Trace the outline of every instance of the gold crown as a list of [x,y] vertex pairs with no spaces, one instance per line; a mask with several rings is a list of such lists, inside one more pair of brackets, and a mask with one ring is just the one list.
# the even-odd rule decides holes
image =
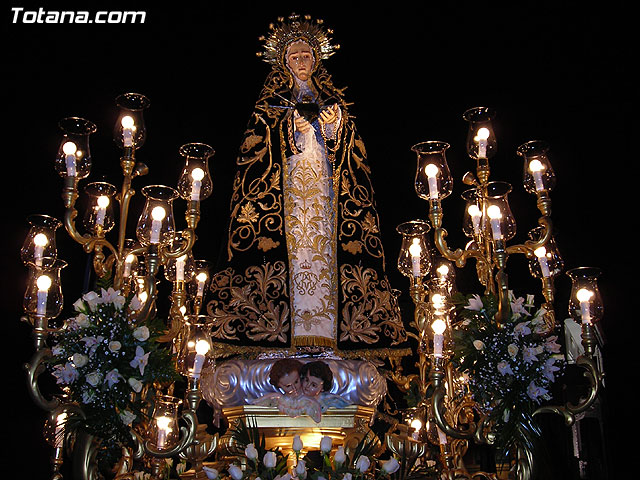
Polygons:
[[317,60],[325,60],[339,49],[339,45],[332,45],[330,36],[334,31],[324,28],[321,18],[313,22],[310,16],[306,15],[301,18],[298,14],[291,14],[287,21],[282,17],[278,17],[278,25],[270,24],[269,27],[270,33],[266,36],[261,36],[259,40],[264,42],[263,51],[256,54],[268,63],[275,64],[285,65],[285,58],[286,51],[290,44],[298,40],[305,40],[311,47]]

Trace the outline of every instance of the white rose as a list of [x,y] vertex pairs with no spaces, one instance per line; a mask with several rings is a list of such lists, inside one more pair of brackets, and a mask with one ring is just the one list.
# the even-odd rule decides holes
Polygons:
[[248,444],[244,451],[245,455],[248,459],[253,460],[257,459],[258,455],[258,452],[254,445],[255,444],[249,443],[251,444]]
[[295,435],[293,440],[292,449],[297,452],[299,452],[301,451],[303,447],[303,443],[299,435]]
[[346,460],[346,455],[343,446],[339,446],[334,456],[334,460],[336,464],[340,465],[344,463]]
[[241,480],[243,477],[243,473],[241,468],[235,465],[230,465],[228,468],[229,473],[233,479],[234,480]]
[[323,436],[321,440],[320,447],[320,448],[323,453],[327,453],[331,451],[332,447],[332,438],[328,436]]
[[75,353],[72,357],[72,361],[76,368],[80,368],[84,366],[88,363],[89,358],[85,355],[79,353]]
[[298,478],[302,479],[306,477],[306,475],[307,471],[305,462],[303,459],[299,459],[297,464],[295,468],[295,471],[298,477]]
[[[219,474],[218,470],[203,465],[203,469],[206,475],[209,480],[214,480],[218,478]],[[183,469],[183,472],[186,467],[186,465]],[[177,472],[180,473],[184,473],[182,472]]]
[[263,462],[266,468],[273,468],[276,466],[277,460],[276,454],[272,451],[267,451],[269,452],[266,452],[263,458]]
[[368,457],[363,455],[361,455],[358,459],[356,463],[356,468],[362,473],[366,472],[369,469],[370,465],[370,461]]
[[122,345],[121,344],[119,341],[111,341],[108,346],[109,350],[114,353],[120,350]]
[[101,373],[97,371],[95,371],[86,375],[85,378],[87,382],[88,383],[93,386],[97,386],[101,381],[102,377]]
[[75,318],[75,322],[77,326],[83,328],[89,325],[89,318],[83,313],[79,313]]
[[144,326],[141,326],[136,328],[133,332],[133,336],[139,341],[145,341],[149,338],[150,334],[148,327]]
[[352,480],[352,474],[350,473],[345,473],[342,479],[343,480]]
[[126,410],[120,413],[120,417],[122,421],[125,425],[131,425],[136,416],[135,414],[128,410]]
[[400,466],[398,460],[392,457],[391,459],[387,461],[382,464],[382,470],[388,474],[390,474],[394,473],[398,470]]
[[483,342],[479,340],[474,340],[473,343],[474,347],[478,350],[483,350],[485,346]]

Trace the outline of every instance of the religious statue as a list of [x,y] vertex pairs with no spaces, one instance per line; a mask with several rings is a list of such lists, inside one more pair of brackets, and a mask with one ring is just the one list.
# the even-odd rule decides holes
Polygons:
[[293,15],[270,27],[270,32],[264,39],[262,57],[272,68],[254,108],[237,157],[237,171],[233,184],[225,254],[218,271],[212,278],[207,309],[213,319],[212,336],[220,356],[278,351],[287,353],[329,351],[343,358],[364,358],[406,355],[406,335],[398,305],[385,273],[385,261],[365,145],[358,134],[342,90],[336,87],[322,64],[336,49],[322,23]]

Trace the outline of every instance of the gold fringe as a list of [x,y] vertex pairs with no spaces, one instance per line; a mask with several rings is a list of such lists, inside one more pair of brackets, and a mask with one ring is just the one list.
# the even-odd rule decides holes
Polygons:
[[334,349],[338,347],[337,346],[334,340],[330,338],[319,336],[295,336],[292,341],[293,347],[329,347]]

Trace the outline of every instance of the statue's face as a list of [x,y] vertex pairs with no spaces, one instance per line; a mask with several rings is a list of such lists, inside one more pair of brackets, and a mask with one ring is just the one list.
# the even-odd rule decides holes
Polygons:
[[302,388],[305,395],[310,396],[317,396],[323,391],[324,383],[323,379],[316,377],[312,375],[308,375],[302,379]]
[[298,372],[296,371],[292,371],[280,377],[278,381],[278,387],[282,389],[286,394],[297,395],[301,390],[301,384]]
[[314,63],[314,57],[310,46],[305,41],[298,41],[291,45],[288,50],[286,59],[288,67],[299,80],[306,81],[310,78]]

